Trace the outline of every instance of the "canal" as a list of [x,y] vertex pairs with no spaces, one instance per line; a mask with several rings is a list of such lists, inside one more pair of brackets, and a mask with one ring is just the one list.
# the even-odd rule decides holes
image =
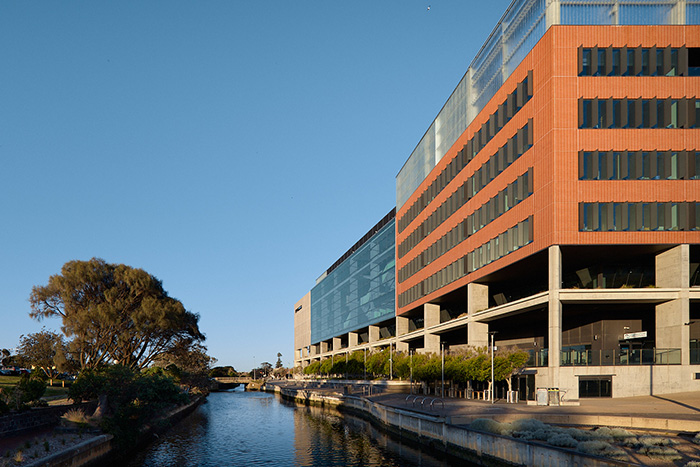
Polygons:
[[[248,392],[237,390],[209,394],[208,401],[174,427],[156,439],[128,463],[128,467],[193,466],[255,466],[262,465],[285,466],[445,466],[455,465],[455,458],[447,457],[409,441],[405,444],[376,430],[368,421],[345,414],[341,415],[335,410],[304,406],[283,401],[279,396],[260,392]],[[468,465],[464,460],[459,465]]]

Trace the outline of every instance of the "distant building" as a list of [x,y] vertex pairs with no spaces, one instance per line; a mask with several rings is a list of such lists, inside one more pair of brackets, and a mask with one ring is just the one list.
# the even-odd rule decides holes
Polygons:
[[395,335],[395,210],[391,210],[386,216],[371,229],[321,276],[314,287],[295,306],[295,366],[305,366],[313,360],[343,352],[364,348]]
[[700,1],[580,0],[516,0],[511,4],[458,85],[397,176],[396,251],[396,320],[392,343],[397,351],[435,352],[487,345],[492,332],[497,346],[519,348],[532,354],[528,368],[514,380],[521,399],[534,399],[536,387],[561,388],[569,399],[584,397],[618,397],[700,390],[700,89]]

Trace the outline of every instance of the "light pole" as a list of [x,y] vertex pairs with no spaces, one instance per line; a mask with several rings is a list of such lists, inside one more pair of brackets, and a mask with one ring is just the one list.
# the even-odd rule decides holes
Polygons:
[[413,383],[412,376],[413,374],[412,357],[413,354],[411,350],[409,350],[410,364],[410,380],[411,394],[413,394]]
[[442,363],[441,378],[441,397],[444,398],[444,347],[444,343],[441,343],[441,359]]
[[492,405],[495,399],[494,395],[495,391],[494,370],[494,336],[498,331],[488,331],[491,339],[491,386],[490,395]]
[[390,357],[389,361],[390,365],[390,380],[393,380],[393,346],[391,342],[390,344]]
[[364,351],[364,363],[363,367],[364,375],[364,379],[366,382],[366,353],[367,349],[365,346]]

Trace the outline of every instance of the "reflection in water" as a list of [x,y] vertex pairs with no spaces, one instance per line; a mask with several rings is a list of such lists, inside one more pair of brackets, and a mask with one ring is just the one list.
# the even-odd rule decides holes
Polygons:
[[[157,439],[127,465],[131,467],[144,466],[247,466],[264,465],[287,466],[445,466],[454,464],[455,459],[439,459],[421,451],[419,446],[403,444],[381,433],[365,420],[331,410],[290,404],[271,394],[237,391],[212,393],[206,403],[177,425]],[[463,460],[459,465],[467,465]]]

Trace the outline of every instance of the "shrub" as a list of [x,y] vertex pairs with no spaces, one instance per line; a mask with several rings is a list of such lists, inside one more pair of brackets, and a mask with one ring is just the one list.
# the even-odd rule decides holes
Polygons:
[[670,438],[666,438],[657,436],[646,435],[639,437],[639,442],[643,447],[660,446],[668,446],[677,445],[679,442]]
[[682,457],[677,450],[668,446],[654,445],[649,446],[644,446],[640,448],[637,452],[641,454],[644,454],[650,457],[661,458],[674,461],[676,460],[680,460]]
[[109,433],[113,434],[118,445],[127,445],[134,442],[141,426],[155,418],[173,405],[185,403],[188,398],[170,378],[161,373],[143,374],[123,366],[117,365],[94,371],[83,372],[68,391],[72,400],[94,399],[100,396],[106,396],[106,407],[102,407],[104,414],[102,428]]
[[550,445],[569,448],[573,448],[577,447],[578,443],[572,436],[566,433],[556,433],[550,437],[547,441]]
[[88,420],[83,410],[81,409],[71,409],[64,413],[61,418],[69,422],[81,424],[87,424]]
[[695,444],[699,444],[700,446],[700,433],[697,433],[695,437],[690,440]]
[[599,440],[593,440],[589,441],[584,441],[579,443],[577,447],[578,451],[588,454],[597,455],[602,455],[602,452],[612,447],[609,443]]
[[497,434],[502,434],[503,428],[501,423],[490,419],[485,419],[481,418],[473,421],[469,424],[469,429],[488,433]]

